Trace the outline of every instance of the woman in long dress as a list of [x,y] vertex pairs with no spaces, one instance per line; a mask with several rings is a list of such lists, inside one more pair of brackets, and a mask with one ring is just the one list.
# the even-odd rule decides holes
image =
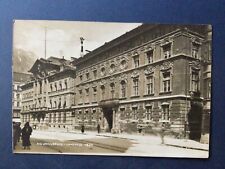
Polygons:
[[30,127],[29,122],[26,122],[22,130],[22,144],[24,149],[30,149],[31,144],[30,141],[30,136],[32,132],[32,128]]

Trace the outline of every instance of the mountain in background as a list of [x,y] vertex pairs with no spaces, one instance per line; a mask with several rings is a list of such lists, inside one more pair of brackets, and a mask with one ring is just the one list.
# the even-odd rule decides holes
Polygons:
[[24,51],[26,50],[16,48],[15,50],[14,48],[13,55],[13,72],[28,73],[28,72],[34,63],[36,61],[37,57],[34,53],[29,51]]

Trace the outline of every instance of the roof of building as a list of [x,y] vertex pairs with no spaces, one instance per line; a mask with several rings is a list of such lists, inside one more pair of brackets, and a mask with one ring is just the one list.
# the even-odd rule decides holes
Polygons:
[[31,74],[26,73],[14,72],[13,73],[13,81],[16,82],[25,82],[30,80],[31,78]]
[[[143,24],[141,25],[122,35],[108,42],[107,42],[103,45],[90,52],[86,54],[82,57],[79,58],[72,64],[76,65],[82,62],[84,62],[90,58],[91,58],[107,50],[116,46],[133,38],[145,32],[158,27],[159,26],[169,26],[166,24]],[[184,25],[180,24],[182,25],[174,25],[180,28],[193,28],[193,30],[199,29],[201,26],[201,28],[207,26],[205,25]],[[171,24],[170,26],[172,26]]]
[[156,26],[157,26],[157,24],[153,25],[147,24],[143,24],[141,25],[122,35],[108,42],[107,42],[103,45],[88,53],[84,55],[84,56],[77,59],[75,65],[88,59],[93,56],[98,54],[105,50],[106,50],[114,46],[119,44],[120,43],[128,40],[136,36],[144,31],[151,29]]

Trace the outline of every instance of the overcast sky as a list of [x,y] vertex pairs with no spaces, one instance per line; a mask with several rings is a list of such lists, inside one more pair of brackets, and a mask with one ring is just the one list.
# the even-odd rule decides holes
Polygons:
[[45,56],[45,28],[47,29],[46,40],[46,50],[46,54],[47,58],[51,56],[60,57],[64,56],[66,59],[70,59],[70,57],[76,57],[76,58],[80,56],[80,37],[83,37],[85,39],[84,44],[84,50],[93,50],[98,47],[111,40],[133,29],[142,24],[138,23],[118,23],[96,22],[86,22],[64,21],[42,21],[20,20],[16,20],[14,24],[14,29],[13,42],[14,48],[19,48],[28,51],[32,52],[39,58]]

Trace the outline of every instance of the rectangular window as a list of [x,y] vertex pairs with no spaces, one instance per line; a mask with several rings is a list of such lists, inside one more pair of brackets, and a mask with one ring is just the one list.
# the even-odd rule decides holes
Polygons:
[[162,86],[163,92],[167,92],[171,91],[171,78],[170,80],[171,76],[170,78],[170,72],[164,72],[163,75]]
[[199,89],[199,72],[197,71],[192,71],[191,78],[191,91],[197,92]]
[[150,64],[148,63],[153,63],[153,50],[146,52],[147,63]]
[[52,93],[53,89],[52,84],[50,84],[50,90]]
[[136,68],[139,67],[139,55],[135,56],[133,58],[134,67]]
[[54,124],[56,121],[56,113],[54,113],[53,120]]
[[55,91],[57,91],[57,83],[55,83]]
[[94,118],[96,115],[96,110],[94,108],[92,111],[92,115],[91,119],[95,119]]
[[52,121],[52,117],[50,113],[49,115],[49,123],[53,122]]
[[135,120],[137,119],[137,115],[138,111],[137,113],[137,107],[132,107],[132,119]]
[[146,90],[147,88],[146,94],[149,95],[154,93],[153,86],[153,76],[147,76],[146,79]]
[[101,86],[101,99],[104,100],[105,98],[105,86]]
[[163,54],[165,59],[172,57],[171,56],[171,44],[166,44],[168,45],[163,46]]
[[138,96],[139,94],[139,82],[138,78],[135,78],[133,81],[133,92],[134,96]]
[[66,113],[67,112],[63,113],[63,123],[66,123]]
[[125,81],[121,81],[121,98],[125,98],[126,96],[126,82]]
[[62,90],[62,84],[60,80],[59,85],[59,90]]
[[96,102],[97,100],[97,87],[93,87],[93,102]]
[[64,81],[65,89],[69,88],[68,87],[67,82],[67,80]]
[[169,105],[162,105],[162,120],[169,120],[170,119],[169,114]]
[[208,80],[207,83],[207,98],[210,99],[211,97],[211,80]]
[[152,114],[153,114],[152,110],[152,106],[146,106],[146,120],[151,120],[152,118]]
[[191,54],[193,58],[198,59],[199,57],[199,44],[193,43],[192,44],[192,54]]
[[113,99],[115,96],[115,84],[113,83],[110,84],[111,92],[111,98]]
[[85,103],[88,103],[89,101],[89,89],[85,89],[86,93],[86,96]]
[[59,113],[58,116],[58,123],[61,123],[61,113]]
[[52,108],[52,100],[48,101],[50,102],[50,108]]
[[79,95],[80,97],[79,102],[82,103],[83,103],[83,95],[82,90],[79,90]]

